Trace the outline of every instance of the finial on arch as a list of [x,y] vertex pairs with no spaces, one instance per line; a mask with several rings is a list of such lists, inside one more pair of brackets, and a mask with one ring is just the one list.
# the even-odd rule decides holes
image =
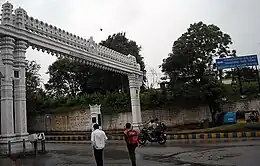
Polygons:
[[13,5],[8,1],[6,2],[2,5],[2,7],[7,6],[11,6],[12,9],[13,7]]
[[93,36],[90,36],[89,41],[94,41],[93,38]]

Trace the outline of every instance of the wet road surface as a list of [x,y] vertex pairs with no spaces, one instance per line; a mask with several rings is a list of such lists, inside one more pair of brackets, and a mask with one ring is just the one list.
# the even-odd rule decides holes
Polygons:
[[[137,164],[141,166],[149,165],[150,166],[218,166],[216,165],[231,166],[260,166],[260,140],[250,140],[250,141],[227,143],[215,143],[181,144],[168,143],[167,145],[163,146],[155,144],[149,144],[143,147],[137,148]],[[48,153],[43,155],[38,155],[37,157],[29,156],[25,158],[19,158],[12,160],[5,158],[0,158],[0,166],[73,166],[95,166],[91,145],[87,144],[52,144],[46,144]],[[104,153],[105,166],[131,166],[126,148],[122,143],[118,144],[108,144]]]
[[[82,145],[78,144],[72,145],[74,144],[48,144],[48,153],[44,155],[40,155],[36,157],[32,157],[34,156],[23,158],[19,158],[14,161],[10,162],[10,160],[5,162],[9,162],[8,165],[23,166],[93,166],[95,165],[91,146],[84,144]],[[109,146],[105,149],[104,156],[104,161],[105,159],[104,165],[110,166],[129,166],[130,164],[128,154],[124,146]],[[137,156],[138,165],[145,165],[156,166],[161,165],[163,166],[167,164],[162,164],[155,161],[142,160],[142,155],[138,153]],[[2,163],[1,166],[7,166],[6,163]]]

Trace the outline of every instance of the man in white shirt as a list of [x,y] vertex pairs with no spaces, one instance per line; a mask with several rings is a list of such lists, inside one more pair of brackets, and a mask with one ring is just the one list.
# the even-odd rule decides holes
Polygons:
[[91,134],[91,140],[94,151],[94,154],[97,166],[103,166],[103,150],[105,146],[107,139],[108,139],[104,131],[103,131],[99,129],[99,125],[98,124],[94,124],[93,129],[94,127],[94,131]]

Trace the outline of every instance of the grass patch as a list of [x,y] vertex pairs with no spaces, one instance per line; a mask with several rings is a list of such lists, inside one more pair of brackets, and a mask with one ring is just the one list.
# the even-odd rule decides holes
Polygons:
[[[228,101],[233,102],[241,100],[240,95],[241,97],[239,85],[238,83],[234,84],[231,84],[233,85],[227,84],[223,84],[224,91],[226,98],[227,96]],[[253,82],[245,83],[247,82],[242,82],[242,89],[245,96],[246,94],[246,98],[243,100],[249,100],[257,98],[259,98],[259,93],[260,93],[258,89],[258,84],[257,82]]]

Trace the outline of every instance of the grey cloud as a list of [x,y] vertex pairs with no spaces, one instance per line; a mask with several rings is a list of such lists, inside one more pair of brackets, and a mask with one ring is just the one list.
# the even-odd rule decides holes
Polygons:
[[114,14],[115,23],[123,27],[126,27],[131,26],[137,22],[142,16],[142,8],[138,2],[139,1],[121,1],[117,6],[115,9]]

